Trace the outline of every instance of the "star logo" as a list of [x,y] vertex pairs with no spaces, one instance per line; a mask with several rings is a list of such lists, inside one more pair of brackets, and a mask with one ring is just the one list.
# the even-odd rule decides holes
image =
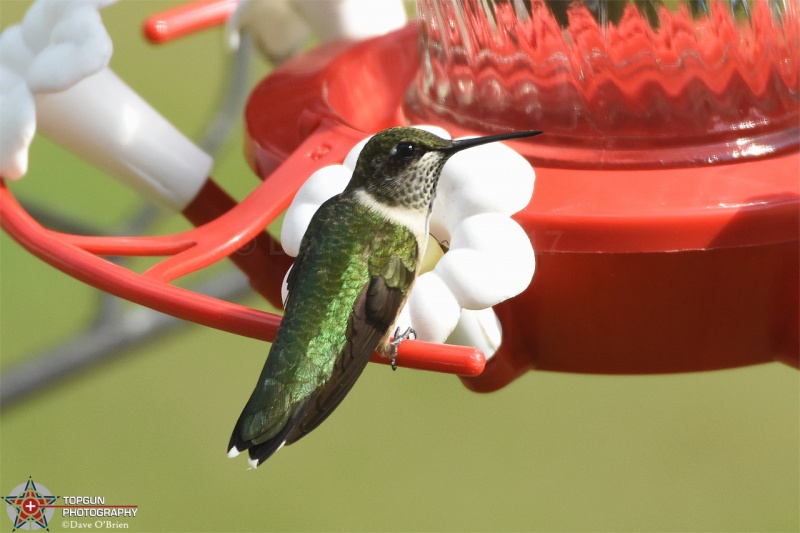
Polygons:
[[20,529],[44,529],[49,531],[48,522],[52,517],[55,511],[51,506],[55,503],[58,497],[53,495],[41,484],[37,485],[30,477],[27,482],[18,486],[12,490],[11,495],[3,498],[8,505],[7,512],[10,519],[14,522],[13,531]]

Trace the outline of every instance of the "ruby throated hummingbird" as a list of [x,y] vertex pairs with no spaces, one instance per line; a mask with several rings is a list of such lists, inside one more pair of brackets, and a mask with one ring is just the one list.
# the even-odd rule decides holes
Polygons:
[[285,305],[285,313],[256,386],[236,424],[229,445],[230,458],[248,448],[251,465],[258,466],[282,446],[297,441],[325,420],[350,390],[376,349],[383,355],[396,357],[396,344],[414,332],[410,330],[390,341],[391,330],[417,276],[427,243],[429,219],[440,174],[446,161],[458,151],[486,143],[536,135],[538,131],[520,132],[452,141],[418,129],[398,126],[381,132],[370,138],[359,156],[352,178],[344,191],[325,202],[313,216],[287,279],[289,293]]

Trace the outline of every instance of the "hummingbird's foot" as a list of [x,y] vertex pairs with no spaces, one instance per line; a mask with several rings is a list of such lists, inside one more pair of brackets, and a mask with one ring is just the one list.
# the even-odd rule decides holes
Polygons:
[[397,367],[396,363],[397,357],[398,347],[400,343],[406,340],[416,340],[416,333],[413,328],[409,327],[401,335],[399,326],[395,332],[393,340],[390,343],[391,365],[393,372]]

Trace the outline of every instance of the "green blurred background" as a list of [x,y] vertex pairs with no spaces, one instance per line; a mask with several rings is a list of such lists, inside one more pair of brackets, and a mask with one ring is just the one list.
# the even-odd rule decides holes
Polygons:
[[[139,504],[138,517],[125,520],[133,531],[443,530],[462,531],[521,530],[550,531],[797,531],[800,526],[800,383],[797,370],[778,364],[700,374],[636,377],[530,373],[496,394],[478,395],[467,391],[455,377],[370,365],[342,407],[310,437],[282,451],[255,472],[243,460],[224,457],[230,432],[269,350],[264,343],[189,324],[176,334],[160,337],[2,412],[0,427],[0,491],[5,495],[30,476],[58,495],[102,495],[109,504]],[[185,133],[197,139],[216,106],[226,69],[222,30],[216,29],[163,46],[145,44],[140,33],[141,20],[175,2],[126,0],[101,11],[115,45],[112,68]],[[3,233],[0,237],[0,354],[3,371],[34,353],[62,343],[87,327],[97,308],[97,291],[38,261]],[[36,202],[90,224],[111,228],[126,221],[141,205],[135,195],[38,135],[31,149],[29,174],[11,187],[18,198]],[[216,161],[214,176],[239,198],[257,184],[242,158],[239,128]],[[20,21],[30,1],[0,0],[0,24],[3,28]],[[189,228],[178,216],[159,225],[159,234]],[[0,516],[0,531],[11,531],[11,521]],[[241,303],[266,308],[254,295]],[[51,522],[51,531],[63,530],[58,514]],[[253,81],[270,67],[259,61]]]

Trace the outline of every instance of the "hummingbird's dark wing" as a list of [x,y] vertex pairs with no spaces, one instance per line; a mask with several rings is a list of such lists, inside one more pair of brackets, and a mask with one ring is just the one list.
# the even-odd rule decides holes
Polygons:
[[407,268],[397,256],[391,255],[383,269],[373,268],[370,282],[359,295],[355,302],[347,327],[347,340],[330,378],[318,392],[308,407],[301,421],[287,439],[287,445],[295,442],[313,430],[327,418],[345,397],[355,383],[382,339],[388,333],[401,309],[407,293],[406,288],[413,282],[415,267]]

